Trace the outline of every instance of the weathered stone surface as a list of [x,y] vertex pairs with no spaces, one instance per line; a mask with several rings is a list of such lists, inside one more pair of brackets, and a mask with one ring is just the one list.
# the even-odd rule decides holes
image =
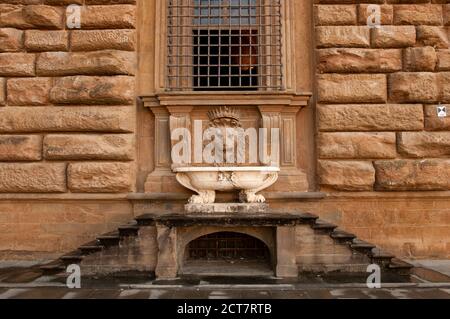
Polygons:
[[72,107],[10,107],[0,108],[0,133],[37,132],[132,132],[134,129],[134,121],[131,108],[127,107],[114,107],[110,106],[104,107],[83,107],[76,106]]
[[52,78],[20,78],[18,79],[9,79],[7,82],[7,93],[8,105],[14,106],[18,106],[49,105],[49,95],[52,84]]
[[50,93],[50,97],[51,101],[57,104],[131,104],[134,99],[134,77],[123,76],[105,77],[73,76],[56,79],[53,87]]
[[42,137],[35,135],[0,135],[0,161],[38,161],[42,159]]
[[28,5],[23,8],[23,15],[26,22],[31,24],[35,27],[41,28],[58,29],[62,29],[64,25],[64,12],[63,8],[56,7],[43,5]]
[[69,188],[72,192],[101,193],[112,193],[127,192],[131,190],[132,184],[132,165],[127,163],[74,163],[69,165],[68,170],[68,182]]
[[448,50],[437,50],[438,61],[437,68],[440,71],[450,71],[450,49]]
[[370,29],[366,26],[320,26],[316,28],[316,36],[317,46],[322,48],[333,47],[360,47],[364,48],[370,46]]
[[376,189],[397,191],[412,190],[416,191],[423,190],[427,191],[432,190],[450,190],[450,160],[430,160],[408,160],[378,161],[375,162],[376,174]]
[[422,130],[424,126],[423,106],[419,104],[379,104],[377,105],[318,105],[317,113],[319,126],[320,131],[381,131]]
[[433,47],[428,46],[426,47],[422,47],[406,48],[404,51],[404,66],[405,70],[410,71],[433,71],[435,70],[438,59],[436,51]]
[[437,109],[438,105],[425,105],[425,126],[426,130],[434,131],[449,130],[450,130],[450,116],[444,117],[438,117],[438,113]]
[[46,159],[51,160],[132,160],[134,157],[134,135],[117,135],[111,134],[109,135],[47,135],[44,140],[44,155]]
[[400,71],[402,68],[402,52],[398,49],[377,50],[369,49],[350,49],[342,48],[340,49],[335,48],[331,49],[326,49],[318,50],[318,68],[320,72],[350,73],[355,72],[359,72],[363,73],[368,72],[391,72]]
[[64,31],[53,31],[31,30],[27,30],[25,33],[25,48],[29,51],[66,51],[68,48],[68,32]]
[[4,27],[23,28],[32,27],[32,25],[25,20],[23,13],[23,6],[19,5],[9,4],[0,4],[0,27]]
[[134,30],[75,30],[71,32],[71,49],[74,51],[87,51],[98,50],[113,49],[131,51],[135,49],[136,35]]
[[0,193],[57,193],[66,191],[66,165],[62,163],[46,164],[48,163],[31,163],[27,164],[23,163],[17,164],[13,163],[9,164],[5,163],[0,163]]
[[391,132],[381,133],[341,132],[343,133],[323,133],[319,135],[318,144],[318,149],[319,157],[325,159],[360,159],[383,158],[395,158],[397,154],[396,149],[396,134]]
[[34,76],[35,70],[34,71],[35,56],[34,54],[20,53],[0,53],[0,76]]
[[394,6],[394,24],[401,24],[424,25],[442,25],[443,21],[443,16],[442,5],[436,4],[416,4],[410,4],[406,5],[398,5]]
[[438,101],[440,94],[440,88],[438,83],[438,79],[435,73],[424,73],[426,72],[415,73],[399,72],[401,73],[389,74],[389,95],[391,100],[398,102],[429,102]]
[[0,106],[4,105],[6,100],[5,90],[6,84],[6,83],[5,79],[1,78],[0,79]]
[[82,7],[81,14],[81,27],[84,29],[123,29],[134,28],[136,23],[135,6],[131,5],[121,5],[107,6],[97,5],[95,6],[88,6]]
[[[380,5],[381,11],[380,21],[382,25],[392,25],[393,23],[393,6],[391,5]],[[370,5],[370,4],[359,4],[358,7],[358,23],[362,25],[367,25],[368,17],[372,14],[372,10],[368,10]],[[369,20],[372,21],[372,19]]]
[[387,85],[386,76],[379,74],[376,75],[366,74],[344,75],[334,74],[324,74],[318,76],[318,99],[320,102],[331,103],[368,103],[385,102],[387,98],[387,92],[386,87]]
[[68,52],[51,52],[41,53],[38,58],[36,64],[36,69],[37,75],[50,76],[81,75],[131,75],[135,73],[135,69],[136,61],[134,52],[110,50],[105,51],[83,52],[70,53]]
[[320,186],[327,187],[337,190],[348,191],[357,191],[372,190],[375,179],[375,171],[371,162],[347,161],[325,161],[321,160],[319,163],[318,171],[319,169]]
[[1,28],[0,31],[0,52],[9,52],[20,51],[22,47],[23,43],[23,31],[12,28]]
[[268,205],[263,203],[216,203],[212,204],[189,204],[185,205],[185,209],[186,213],[191,214],[259,214],[268,212]]
[[450,132],[401,132],[398,136],[398,148],[400,153],[405,156],[418,158],[433,157],[448,157],[450,154]]
[[315,19],[316,25],[352,25],[356,24],[356,18],[357,16],[356,11],[356,7],[352,5],[321,5],[319,6],[315,6]]
[[373,28],[371,31],[371,42],[373,47],[380,48],[397,48],[413,46],[416,42],[416,28],[413,26],[383,26],[379,28]]
[[443,49],[448,49],[450,45],[447,29],[445,27],[427,26],[417,26],[417,40],[419,44],[426,46],[432,46],[436,48]]

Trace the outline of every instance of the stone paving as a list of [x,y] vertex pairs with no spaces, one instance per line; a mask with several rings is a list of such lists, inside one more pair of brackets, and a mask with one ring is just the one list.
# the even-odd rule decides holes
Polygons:
[[179,290],[170,288],[144,289],[72,289],[52,287],[38,288],[0,288],[0,299],[119,299],[450,299],[450,286],[447,288],[384,288],[380,289],[346,288],[312,288],[285,290],[267,287],[263,289],[210,289],[204,288],[200,289],[196,288]]
[[[12,263],[0,262],[0,299],[450,299],[450,278],[446,277],[444,272],[438,278],[446,280],[438,282],[429,281],[422,277],[413,276],[410,280],[400,280],[384,283],[380,289],[369,289],[358,276],[345,275],[340,277],[305,276],[295,281],[285,281],[274,278],[233,278],[195,277],[169,281],[153,280],[149,278],[112,280],[114,279],[82,280],[82,289],[69,289],[65,286],[63,278],[56,276],[43,276],[38,270],[38,265],[31,263]],[[432,267],[437,265],[445,270],[444,262],[434,263],[428,262]],[[422,270],[420,274],[428,274]],[[427,279],[436,278],[432,276]]]

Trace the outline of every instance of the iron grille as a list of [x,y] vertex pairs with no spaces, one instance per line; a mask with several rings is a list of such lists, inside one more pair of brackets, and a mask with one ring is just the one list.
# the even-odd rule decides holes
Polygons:
[[282,90],[282,57],[281,0],[168,0],[168,62],[167,89],[175,91],[247,90]]
[[191,242],[188,246],[188,260],[224,260],[228,259],[239,260],[269,260],[269,251],[266,245],[261,241],[253,237],[244,234],[229,232],[222,232],[218,233],[215,233],[201,237]]

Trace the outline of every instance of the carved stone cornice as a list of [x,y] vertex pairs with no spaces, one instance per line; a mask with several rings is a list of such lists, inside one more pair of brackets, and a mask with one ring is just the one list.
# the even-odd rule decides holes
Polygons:
[[141,98],[145,107],[168,106],[172,107],[177,106],[187,106],[191,107],[200,106],[258,106],[262,105],[269,106],[285,106],[304,107],[308,106],[312,95],[310,92],[297,93],[285,92],[234,92],[218,91],[216,92],[167,92],[146,96],[142,96]]

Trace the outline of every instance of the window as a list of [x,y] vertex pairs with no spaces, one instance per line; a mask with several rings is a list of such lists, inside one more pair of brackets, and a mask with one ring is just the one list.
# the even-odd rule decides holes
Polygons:
[[245,90],[282,90],[281,23],[281,0],[168,0],[168,63],[167,86],[168,90],[179,91],[219,91],[230,90],[234,91]]

